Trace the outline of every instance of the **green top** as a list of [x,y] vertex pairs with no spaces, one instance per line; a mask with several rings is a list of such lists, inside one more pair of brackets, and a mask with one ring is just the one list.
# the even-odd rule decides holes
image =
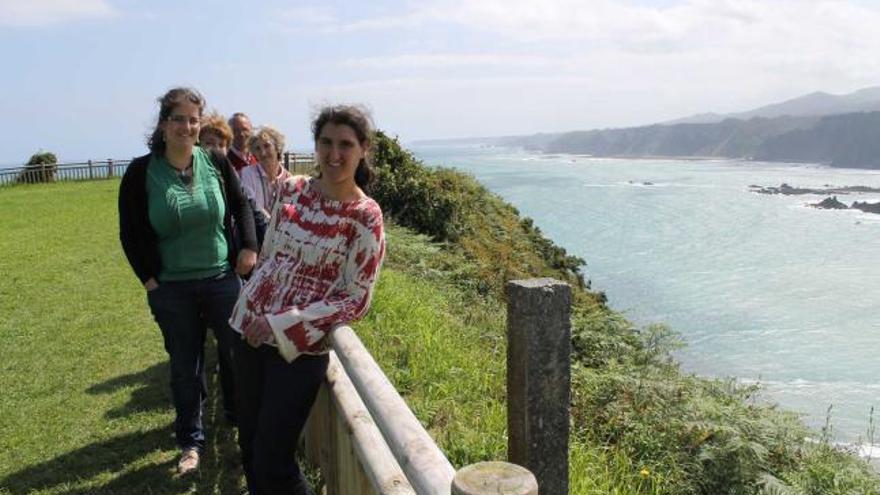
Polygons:
[[224,235],[223,220],[225,212],[225,205],[217,170],[213,165],[207,152],[194,146],[192,178],[191,185],[185,185],[178,172],[163,156],[152,156],[147,168],[147,190],[148,212],[150,223],[157,235],[162,267],[158,276],[160,282],[199,279],[215,276],[230,268],[227,259],[227,245]]

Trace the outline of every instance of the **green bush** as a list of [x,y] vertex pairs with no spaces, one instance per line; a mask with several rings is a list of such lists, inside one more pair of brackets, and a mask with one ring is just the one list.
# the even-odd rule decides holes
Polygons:
[[23,171],[17,176],[17,182],[22,183],[32,183],[53,182],[55,177],[57,160],[56,155],[50,152],[39,151],[30,157]]

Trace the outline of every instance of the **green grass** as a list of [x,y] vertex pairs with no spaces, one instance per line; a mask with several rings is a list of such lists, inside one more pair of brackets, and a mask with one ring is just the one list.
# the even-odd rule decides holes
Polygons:
[[[172,419],[165,354],[158,329],[150,317],[142,289],[125,261],[117,240],[116,181],[12,187],[0,190],[2,273],[0,319],[0,351],[4,356],[0,378],[0,489],[13,493],[233,493],[242,483],[233,433],[221,422],[214,394],[206,412],[210,446],[199,479],[184,481],[173,476],[177,452],[171,434]],[[356,327],[418,416],[458,466],[484,459],[502,459],[506,450],[503,359],[503,312],[487,303],[473,307],[459,289],[443,284],[445,274],[433,266],[420,275],[395,270],[395,265],[409,264],[416,271],[421,256],[443,257],[424,238],[392,226],[389,230],[389,259],[380,278],[372,313]]]
[[[0,351],[5,357],[0,366],[0,494],[127,494],[238,493],[243,484],[232,430],[223,424],[217,397],[212,393],[206,413],[209,446],[199,477],[183,480],[174,475],[177,452],[173,439],[166,356],[158,330],[149,313],[142,289],[125,261],[117,237],[116,199],[118,180],[14,187],[0,190],[0,253],[2,307],[0,311]],[[388,231],[388,256],[376,292],[372,312],[355,327],[400,392],[455,466],[505,458],[506,444],[504,307],[496,301],[459,288],[462,273],[471,269],[465,260],[429,243],[426,238],[392,225]],[[583,449],[574,452],[573,467],[592,465],[594,470],[605,469],[596,451],[582,456]]]
[[[0,188],[0,333],[0,494],[129,494],[238,493],[244,487],[232,430],[223,424],[216,395],[212,395],[207,408],[208,447],[199,476],[183,479],[173,476],[176,459],[166,361],[161,336],[149,313],[143,290],[124,259],[117,237],[116,199],[118,180]],[[602,305],[601,299],[582,291],[576,301],[573,321],[573,395],[570,482],[572,494],[809,493],[880,494],[880,481],[864,464],[824,443],[803,442],[805,431],[791,415],[755,405],[751,391],[730,383],[683,375],[669,358],[668,331],[661,326],[638,330]],[[565,272],[570,262],[525,221],[514,221],[515,211],[473,189],[467,204],[484,214],[479,222],[461,220],[460,242],[431,243],[427,237],[388,223],[388,254],[369,315],[354,327],[415,413],[457,468],[480,460],[503,460],[506,452],[505,307],[498,295],[500,274],[548,273],[527,250],[531,244]],[[502,261],[492,259],[492,238],[503,238]]]
[[208,405],[206,423],[211,436],[200,478],[182,479],[173,477],[177,453],[171,432],[172,419],[165,354],[160,334],[148,311],[143,290],[124,259],[117,237],[116,199],[118,180],[14,187],[0,189],[0,273],[5,274],[0,280],[0,352],[4,357],[0,365],[0,488],[9,493],[77,494],[82,493],[236,493],[241,478],[232,431],[221,422],[215,396]]

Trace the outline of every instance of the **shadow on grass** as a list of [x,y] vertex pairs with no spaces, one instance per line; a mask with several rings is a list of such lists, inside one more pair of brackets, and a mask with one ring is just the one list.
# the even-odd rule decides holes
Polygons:
[[[218,393],[210,393],[205,405],[204,418],[207,441],[199,471],[182,479],[176,475],[177,450],[173,437],[173,428],[171,424],[143,431],[135,431],[90,444],[39,464],[28,466],[0,480],[0,486],[11,495],[22,495],[48,492],[65,495],[106,494],[174,494],[197,493],[226,495],[241,493],[242,474],[234,428],[225,423]],[[121,388],[135,387],[128,402],[124,406],[106,411],[106,418],[123,418],[138,412],[171,410],[167,363],[159,363],[139,372],[120,376],[89,388],[87,392],[93,394],[113,393]],[[209,391],[219,391],[218,376],[209,372]],[[208,369],[213,370],[214,364],[209,358]]]
[[170,407],[169,370],[167,362],[161,362],[139,372],[123,375],[90,387],[85,391],[92,395],[111,394],[122,388],[136,387],[131,393],[128,402],[123,406],[109,410],[104,414],[108,419],[121,418],[136,413],[163,410]]
[[128,434],[81,448],[46,462],[26,468],[3,479],[0,483],[11,495],[21,495],[46,491],[66,495],[104,494],[109,495],[173,494],[198,493],[236,494],[241,493],[240,485],[241,473],[236,452],[231,450],[234,437],[229,430],[219,439],[208,446],[199,472],[185,477],[175,475],[176,456],[161,455],[162,460],[151,461],[145,458],[157,458],[156,453],[168,449],[170,442],[167,426],[152,430]]

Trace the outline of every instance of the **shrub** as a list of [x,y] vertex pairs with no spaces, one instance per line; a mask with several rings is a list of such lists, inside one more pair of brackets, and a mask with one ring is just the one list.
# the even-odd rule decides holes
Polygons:
[[55,177],[57,160],[56,155],[50,152],[39,151],[30,157],[23,171],[18,175],[17,182],[22,183],[32,183],[53,182]]

